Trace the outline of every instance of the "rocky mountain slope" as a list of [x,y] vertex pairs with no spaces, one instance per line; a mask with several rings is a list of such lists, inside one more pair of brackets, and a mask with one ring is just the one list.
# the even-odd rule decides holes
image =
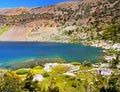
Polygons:
[[[0,41],[50,41],[69,42],[78,42],[86,44],[90,44],[94,41],[98,42],[98,40],[101,41],[110,41],[119,42],[120,36],[120,1],[118,0],[82,0],[78,1],[75,1],[65,2],[54,5],[48,6],[49,7],[44,7],[24,8],[24,7],[9,9],[0,9]],[[113,29],[111,30],[108,29]]]

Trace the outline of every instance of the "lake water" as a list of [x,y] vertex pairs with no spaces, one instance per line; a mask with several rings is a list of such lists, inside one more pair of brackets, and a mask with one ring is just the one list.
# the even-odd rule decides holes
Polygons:
[[93,62],[98,61],[98,58],[101,54],[102,49],[88,46],[84,46],[79,44],[75,44],[59,43],[42,42],[0,42],[0,67],[3,67],[12,62],[21,62],[29,59],[36,58],[42,59],[47,58],[60,58],[64,59],[68,62],[83,62],[84,60],[88,60]]

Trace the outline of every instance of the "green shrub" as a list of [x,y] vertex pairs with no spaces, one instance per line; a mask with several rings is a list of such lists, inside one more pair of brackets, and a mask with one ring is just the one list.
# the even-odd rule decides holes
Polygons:
[[1,30],[0,28],[0,35],[4,33],[6,31],[8,31],[9,27],[10,26],[3,26]]
[[35,66],[34,69],[42,69],[44,67],[39,66]]
[[107,26],[102,34],[102,39],[105,40],[112,40],[114,42],[120,42],[119,36],[120,34],[120,30],[119,32],[120,28],[120,24],[112,24],[108,26]]
[[28,72],[28,70],[24,69],[19,69],[15,72],[18,74],[22,75],[23,74],[27,74]]
[[25,89],[25,92],[41,92],[37,90],[39,90],[38,85],[38,81],[33,81],[33,77],[34,78],[32,74],[28,73],[28,74],[25,80],[24,81],[24,85],[23,89]]
[[83,64],[83,66],[87,66],[90,67],[92,65],[90,61],[85,61],[81,64]]
[[21,81],[18,76],[19,75],[14,74],[12,71],[8,71],[4,73],[4,74],[0,79],[0,92],[23,92],[22,89],[22,85],[23,85]]
[[43,77],[50,77],[50,76],[48,72],[44,72],[46,73],[43,73]]
[[72,65],[81,65],[81,63],[77,62],[71,62]]
[[56,86],[53,88],[48,87],[48,92],[60,92],[59,89],[59,88],[60,87]]

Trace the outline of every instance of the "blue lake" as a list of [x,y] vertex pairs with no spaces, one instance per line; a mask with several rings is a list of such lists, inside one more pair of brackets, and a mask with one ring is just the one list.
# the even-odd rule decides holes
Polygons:
[[79,44],[75,44],[59,43],[43,42],[0,42],[0,67],[3,67],[10,63],[15,62],[24,62],[26,60],[34,58],[44,59],[45,58],[61,58],[67,61],[68,62],[83,62],[84,60],[88,60],[94,62],[98,61],[99,56],[102,54],[102,50],[101,48],[97,48],[88,46],[81,45]]

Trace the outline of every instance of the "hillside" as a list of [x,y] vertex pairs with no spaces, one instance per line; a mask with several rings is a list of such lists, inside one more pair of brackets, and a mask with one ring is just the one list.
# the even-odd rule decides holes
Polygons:
[[[120,92],[120,0],[78,0],[80,1],[69,0],[68,2],[64,2],[57,4],[49,6],[43,7],[37,7],[29,8],[25,7],[11,8],[0,8],[0,30],[1,52],[0,67],[4,66],[6,67],[0,68],[0,92]],[[36,44],[32,43],[32,46],[28,43],[25,42],[27,41],[52,42],[81,43],[79,44],[87,45],[86,48],[77,47],[80,45],[78,44],[65,44],[65,45],[57,43],[46,43],[46,46],[42,43]],[[97,55],[94,47],[103,47],[95,49],[100,49],[100,53],[103,55],[96,56]],[[12,43],[16,45],[10,45],[11,42],[3,42],[1,41],[25,41],[21,43],[17,42],[12,42]],[[76,62],[77,56],[80,56],[78,61],[84,61],[80,63]],[[91,62],[95,56],[96,59],[94,63]],[[89,49],[89,46],[95,50],[92,53],[92,49]],[[72,62],[68,62],[67,58],[73,61]],[[87,57],[91,57],[88,62]],[[83,56],[85,59],[85,61],[82,60]],[[17,52],[18,49],[21,52]],[[12,58],[14,59],[12,63]],[[64,61],[64,57],[66,58]],[[2,59],[6,58],[6,60]],[[91,55],[89,56],[88,53]],[[64,50],[64,52],[61,51]]]
[[[0,41],[48,41],[69,42],[77,42],[87,44],[91,44],[93,40],[98,40],[107,42],[112,40],[114,42],[120,42],[120,14],[120,10],[119,5],[120,7],[120,1],[118,0],[82,0],[80,1],[73,1],[60,3],[58,4],[45,7],[40,7],[28,8],[22,7],[18,8],[6,9],[0,9]],[[109,31],[109,29],[113,28],[113,31]]]

